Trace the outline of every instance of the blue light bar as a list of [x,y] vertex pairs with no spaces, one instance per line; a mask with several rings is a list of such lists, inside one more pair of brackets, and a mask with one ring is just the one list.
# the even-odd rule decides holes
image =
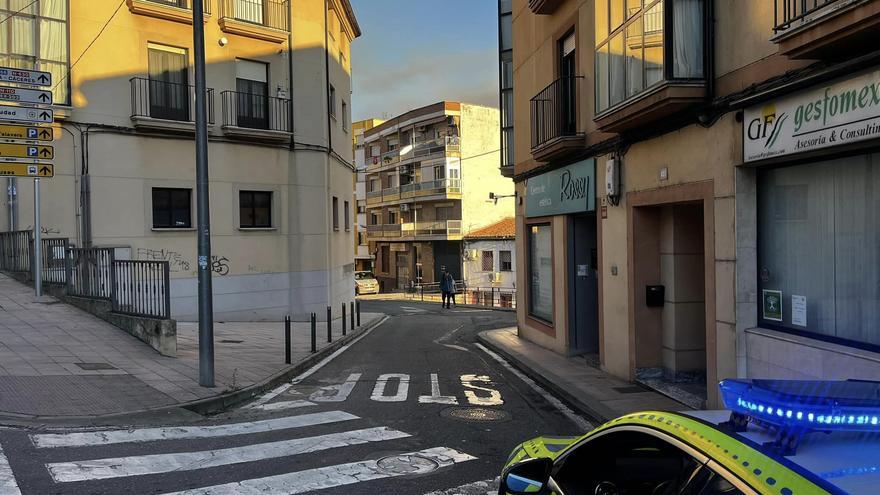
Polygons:
[[783,428],[801,429],[819,431],[837,430],[856,431],[880,431],[880,382],[850,380],[846,381],[751,380],[727,379],[719,383],[722,400],[728,409],[756,420]]

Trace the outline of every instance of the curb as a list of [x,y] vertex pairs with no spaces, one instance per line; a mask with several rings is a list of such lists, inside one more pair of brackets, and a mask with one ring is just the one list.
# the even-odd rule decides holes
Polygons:
[[599,425],[616,418],[618,415],[608,408],[598,404],[591,406],[565,388],[564,384],[555,382],[524,363],[503,347],[498,345],[484,335],[494,330],[477,333],[477,339],[485,346],[501,356],[510,364],[526,375],[559,399],[571,407],[577,412],[585,417],[594,424]]
[[24,427],[71,426],[93,426],[96,421],[121,420],[138,416],[179,412],[183,410],[203,416],[220,413],[229,408],[273,389],[299,375],[342,347],[363,336],[386,321],[389,317],[385,315],[323,348],[303,359],[274,374],[260,382],[241,389],[198,400],[153,408],[101,415],[87,416],[35,416],[4,412],[0,412],[0,427]]

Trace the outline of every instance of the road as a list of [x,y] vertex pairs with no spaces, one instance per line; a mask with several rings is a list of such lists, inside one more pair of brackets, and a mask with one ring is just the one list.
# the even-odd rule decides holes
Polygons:
[[353,494],[497,494],[497,475],[511,449],[521,441],[542,434],[577,434],[587,425],[486,350],[475,341],[478,331],[515,325],[514,313],[460,308],[445,311],[435,304],[370,301],[363,304],[365,311],[385,312],[390,317],[381,325],[293,381],[252,402],[192,426],[155,424],[117,431],[65,431],[35,434],[20,430],[0,430],[0,441],[8,464],[0,451],[0,494],[23,495],[72,494],[259,494],[272,495],[315,492],[330,495]]

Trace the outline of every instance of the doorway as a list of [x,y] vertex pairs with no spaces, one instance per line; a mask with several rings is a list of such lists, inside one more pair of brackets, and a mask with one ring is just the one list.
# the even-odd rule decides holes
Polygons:
[[569,216],[568,270],[569,296],[569,353],[573,355],[586,354],[589,362],[597,364],[599,348],[598,311],[598,271],[596,224],[595,214]]
[[633,326],[635,353],[635,377],[637,381],[673,397],[693,407],[704,407],[707,397],[707,321],[705,229],[703,202],[682,203],[632,208],[633,250],[632,256],[634,301]]

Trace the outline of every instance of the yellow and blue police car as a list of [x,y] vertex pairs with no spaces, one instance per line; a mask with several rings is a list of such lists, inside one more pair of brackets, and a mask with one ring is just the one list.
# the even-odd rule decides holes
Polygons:
[[629,414],[609,422],[581,437],[540,437],[520,444],[512,453],[502,473],[499,495],[538,494],[571,495],[798,495],[829,494],[880,495],[880,382],[856,381],[724,380],[718,385],[726,410],[679,413],[652,411]]

